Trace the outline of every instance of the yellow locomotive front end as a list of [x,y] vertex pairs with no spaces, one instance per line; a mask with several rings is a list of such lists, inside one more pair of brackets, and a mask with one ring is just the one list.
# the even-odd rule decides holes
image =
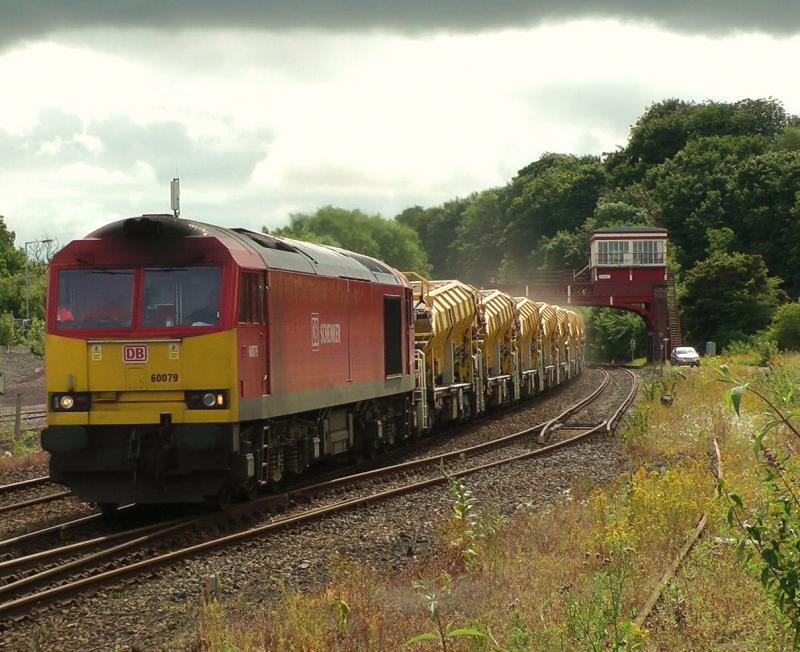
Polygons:
[[239,450],[239,349],[236,313],[237,267],[225,247],[215,238],[183,224],[164,222],[176,232],[158,232],[159,237],[143,237],[135,228],[131,236],[118,223],[65,247],[51,263],[45,344],[48,425],[42,434],[42,448],[50,453],[51,478],[70,487],[77,496],[106,508],[129,502],[185,502],[220,501],[253,478],[252,459]]

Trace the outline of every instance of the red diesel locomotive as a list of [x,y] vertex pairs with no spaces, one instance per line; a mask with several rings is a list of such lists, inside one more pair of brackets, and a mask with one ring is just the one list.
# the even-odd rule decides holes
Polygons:
[[51,261],[46,331],[48,426],[42,433],[43,448],[50,452],[51,477],[106,510],[127,502],[226,502],[232,494],[279,482],[287,473],[298,473],[320,459],[349,451],[365,451],[410,434],[411,402],[415,384],[412,291],[403,275],[378,260],[345,251],[239,229],[227,229],[165,215],[148,215],[112,223],[68,245]]

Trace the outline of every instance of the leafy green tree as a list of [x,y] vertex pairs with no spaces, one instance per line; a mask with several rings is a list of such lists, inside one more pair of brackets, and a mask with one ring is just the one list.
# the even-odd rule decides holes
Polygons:
[[746,99],[733,103],[707,102],[699,104],[672,98],[651,105],[633,126],[627,145],[606,157],[606,166],[614,185],[625,186],[643,179],[650,170],[673,158],[693,140],[708,137],[720,137],[759,136],[771,141],[784,131],[790,120],[780,102],[774,99]]
[[800,151],[783,150],[766,152],[761,155],[748,158],[739,165],[731,184],[733,189],[730,195],[727,209],[728,223],[735,232],[744,252],[762,255],[771,271],[785,280],[787,291],[794,297],[800,293]]
[[778,308],[773,318],[771,329],[771,333],[780,349],[796,350],[800,350],[800,301],[783,305]]
[[369,215],[357,210],[349,210],[329,206],[318,209],[313,215],[301,214],[290,215],[290,225],[273,230],[274,235],[336,246],[382,260],[402,271],[415,271],[422,274],[429,274],[430,266],[417,235],[411,228],[395,221],[383,219],[378,215]]
[[4,312],[0,317],[0,345],[6,345],[6,346],[14,344],[18,341],[19,335],[14,317],[10,312]]
[[[531,258],[531,268],[550,271],[567,270],[577,270],[582,268],[587,264],[589,255],[589,241],[591,233],[590,229],[581,228],[574,232],[559,231],[552,237],[543,236],[540,240],[538,245]],[[591,225],[591,220],[585,223]]]
[[674,98],[651,104],[632,129],[625,152],[635,164],[642,163],[646,165],[659,164],[672,157],[685,145],[690,133],[688,121],[694,104]]
[[472,198],[458,198],[437,206],[420,212],[419,207],[413,207],[400,213],[396,219],[399,223],[412,227],[418,234],[423,247],[432,265],[432,277],[437,278],[455,278],[463,267],[460,263],[459,254],[456,243],[458,230],[464,219],[464,215],[472,202]]
[[717,229],[709,228],[706,233],[708,243],[707,252],[709,256],[720,254],[730,253],[733,249],[735,242],[735,233],[728,227],[724,227]]
[[731,212],[735,207],[733,196],[738,169],[742,162],[766,151],[767,143],[762,137],[715,137],[694,139],[673,158],[649,173],[647,183],[652,186],[654,196],[661,208],[661,224],[669,230],[671,239],[677,246],[679,263],[684,267],[690,267],[705,257],[706,235],[709,228],[719,228],[732,225]]
[[789,125],[784,131],[776,137],[776,150],[796,151],[800,150],[800,125]]
[[[4,218],[0,215],[0,311],[9,312],[18,317],[25,317],[25,251],[15,246],[15,233],[7,228]],[[28,251],[28,286],[30,310],[31,316],[43,317],[47,283],[46,274],[48,262],[59,246],[53,239],[41,238],[48,242],[33,244]]]
[[769,275],[767,267],[761,256],[738,253],[716,253],[687,272],[681,304],[683,315],[682,321],[690,341],[715,340],[720,348],[735,340],[742,340],[766,327],[770,322],[778,306],[787,300],[786,293],[780,288],[781,279]]
[[507,227],[505,241],[508,253],[519,262],[523,261],[531,254],[542,236],[552,237],[559,231],[572,231],[585,222],[593,213],[599,197],[606,189],[607,178],[603,165],[597,157],[589,156],[580,157],[560,154],[547,154],[520,171],[506,192],[505,206]]
[[640,208],[634,205],[620,201],[602,201],[602,198],[598,203],[594,211],[593,222],[593,228],[601,228],[623,226],[646,226],[653,225],[648,215]]
[[592,359],[606,361],[614,360],[618,362],[630,360],[631,356],[631,341],[635,341],[634,352],[636,356],[645,355],[647,351],[647,335],[645,322],[641,317],[634,313],[622,310],[607,308],[596,308],[583,311],[587,329],[588,353]]
[[4,217],[0,215],[0,276],[7,276],[21,271],[24,266],[24,253],[15,247],[15,233],[7,228]]
[[44,321],[37,317],[33,317],[26,336],[26,342],[32,352],[38,355],[44,355]]
[[491,189],[472,196],[462,215],[461,221],[457,228],[457,236],[452,248],[457,252],[457,263],[452,266],[458,268],[457,276],[468,282],[479,284],[487,284],[496,279],[504,251],[504,225],[502,209],[502,192],[497,189]]

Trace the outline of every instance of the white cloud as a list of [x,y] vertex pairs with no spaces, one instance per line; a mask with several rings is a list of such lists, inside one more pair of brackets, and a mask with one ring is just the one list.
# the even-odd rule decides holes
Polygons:
[[474,34],[429,34],[417,37],[371,33],[276,32],[189,30],[173,34],[144,30],[85,30],[56,35],[0,54],[0,87],[13,101],[0,102],[0,138],[8,164],[0,166],[0,213],[27,240],[56,224],[61,239],[73,238],[113,218],[168,209],[168,181],[178,169],[183,178],[183,215],[254,227],[284,223],[290,212],[332,203],[392,215],[413,203],[429,205],[508,181],[516,171],[546,151],[600,154],[624,144],[630,126],[650,102],[672,96],[695,100],[777,96],[790,112],[800,112],[800,91],[779,61],[793,61],[800,38],[683,36],[608,20],[583,20],[560,25]]

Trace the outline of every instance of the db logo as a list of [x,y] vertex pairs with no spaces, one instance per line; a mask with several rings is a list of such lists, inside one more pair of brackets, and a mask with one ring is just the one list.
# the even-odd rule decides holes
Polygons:
[[127,363],[140,363],[147,362],[148,358],[148,347],[145,345],[124,345],[122,349],[123,361]]
[[311,345],[312,351],[317,351],[320,347],[320,328],[319,313],[311,313]]

